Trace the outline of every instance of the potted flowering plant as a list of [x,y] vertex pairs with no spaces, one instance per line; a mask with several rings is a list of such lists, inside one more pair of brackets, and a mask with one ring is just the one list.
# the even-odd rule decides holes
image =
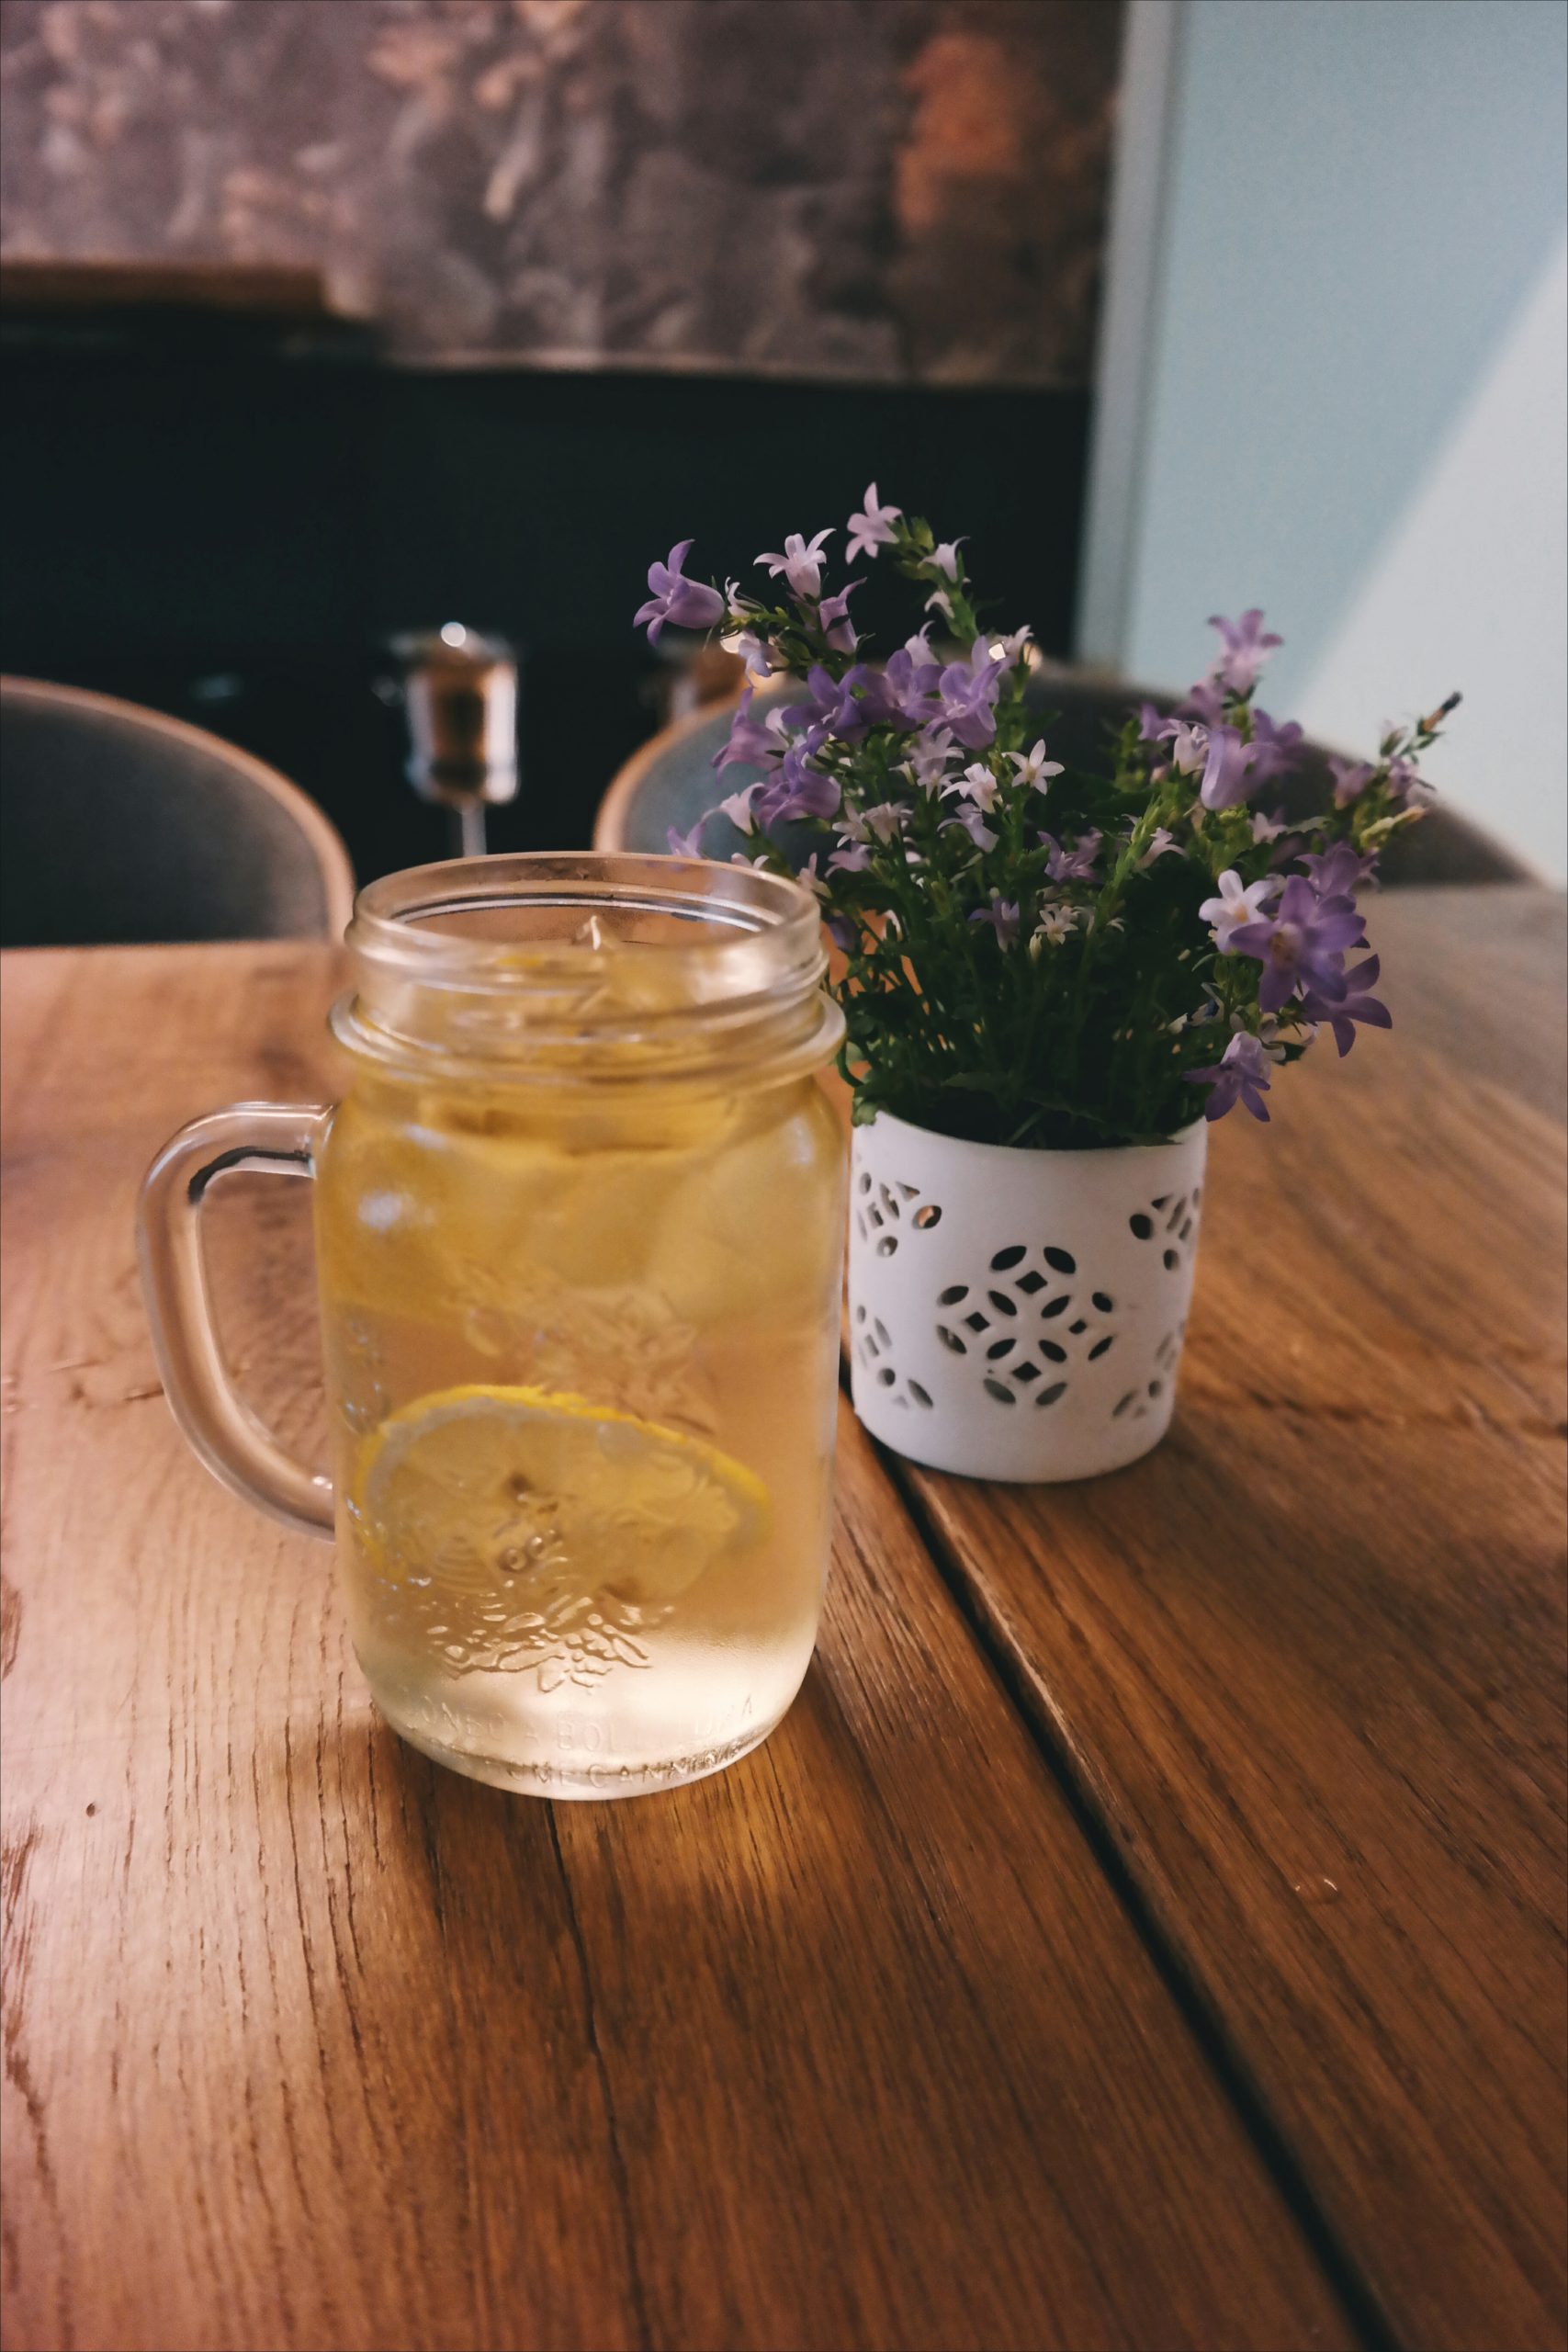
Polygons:
[[1375,761],[1334,763],[1333,805],[1291,824],[1269,804],[1303,737],[1256,704],[1257,681],[1278,639],[1257,609],[1213,623],[1221,641],[1209,669],[1175,712],[1133,710],[1091,769],[1056,760],[1038,703],[1029,628],[1002,631],[979,619],[961,545],[879,500],[874,484],[848,526],[847,561],[887,560],[924,601],[923,626],[881,663],[867,659],[848,612],[859,578],[829,587],[824,531],[757,559],[776,586],[758,597],[686,577],[687,541],[652,569],[639,623],[718,630],[749,675],[718,765],[753,774],[671,849],[698,856],[715,815],[740,829],[751,862],[795,874],[816,894],[842,959],[835,988],[847,1022],[841,1068],[854,1092],[850,1284],[855,1408],[874,1433],[918,1460],[981,1476],[1076,1477],[1119,1466],[1150,1449],[1168,1426],[1193,1272],[1208,1125],[1237,1107],[1266,1122],[1273,1079],[1327,1031],[1343,1056],[1360,1025],[1388,1026],[1357,901],[1388,841],[1418,819],[1429,796],[1415,766],[1458,699],[1383,738]]

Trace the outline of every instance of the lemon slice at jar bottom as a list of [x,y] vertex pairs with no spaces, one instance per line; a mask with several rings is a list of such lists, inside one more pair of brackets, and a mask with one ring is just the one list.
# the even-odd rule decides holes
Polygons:
[[668,1605],[717,1562],[759,1542],[768,1521],[768,1490],[746,1467],[694,1438],[572,1395],[532,1388],[470,1385],[440,1392],[400,1408],[365,1442],[354,1487],[354,1514],[382,1575],[393,1583],[438,1588],[452,1602],[502,1589],[514,1597],[606,1590],[642,1606]]

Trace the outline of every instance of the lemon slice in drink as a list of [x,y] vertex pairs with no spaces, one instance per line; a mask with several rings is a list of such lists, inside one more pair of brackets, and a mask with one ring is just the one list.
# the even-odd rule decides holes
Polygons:
[[742,1553],[761,1539],[768,1520],[768,1490],[745,1466],[690,1436],[570,1394],[533,1388],[471,1385],[442,1391],[400,1408],[365,1442],[355,1482],[352,1511],[382,1576],[391,1583],[436,1589],[455,1609],[502,1590],[525,1607],[603,1592],[644,1608],[665,1608],[721,1559]]

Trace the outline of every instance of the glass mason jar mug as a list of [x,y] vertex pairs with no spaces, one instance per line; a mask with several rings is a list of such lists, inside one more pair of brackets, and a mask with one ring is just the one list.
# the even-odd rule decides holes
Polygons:
[[[798,886],[745,868],[658,857],[502,856],[415,869],[366,888],[348,934],[356,986],[332,1014],[354,1076],[335,1109],[243,1103],[193,1123],[155,1160],[143,1190],[140,1235],[150,1315],[170,1405],[198,1454],[233,1489],[294,1527],[336,1535],[353,1643],[379,1709],[414,1747],[475,1778],[557,1796],[613,1796],[672,1785],[727,1765],[768,1736],[796,1693],[815,1643],[829,1528],[844,1185],[840,1125],[816,1077],[839,1043],[842,1020],[825,993],[818,913]],[[239,1167],[311,1174],[333,1479],[314,1475],[282,1453],[232,1389],[212,1323],[197,1228],[204,1190],[220,1172]]]

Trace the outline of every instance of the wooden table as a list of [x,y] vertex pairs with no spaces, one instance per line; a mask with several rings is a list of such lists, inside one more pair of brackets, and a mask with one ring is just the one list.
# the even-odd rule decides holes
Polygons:
[[[333,1086],[321,1021],[337,976],[326,951],[283,945],[28,954],[6,960],[6,2278],[10,2346],[1545,2346],[1564,2341],[1561,903],[1522,889],[1391,893],[1375,922],[1400,1029],[1335,1067],[1325,1048],[1280,1091],[1272,1133],[1234,1120],[1219,1132],[1182,1407],[1167,1445],[1126,1474],[1069,1489],[965,1486],[883,1458],[843,1413],[834,1574],[818,1655],[796,1707],[764,1750],[708,1783],[624,1806],[549,1806],[434,1769],[378,1725],[345,1643],[325,1551],[247,1512],[196,1466],[161,1403],[132,1271],[130,1204],[152,1149],[186,1115],[241,1095],[311,1098]],[[319,1408],[303,1188],[237,1179],[215,1199],[222,1309],[251,1393],[304,1442]]]

